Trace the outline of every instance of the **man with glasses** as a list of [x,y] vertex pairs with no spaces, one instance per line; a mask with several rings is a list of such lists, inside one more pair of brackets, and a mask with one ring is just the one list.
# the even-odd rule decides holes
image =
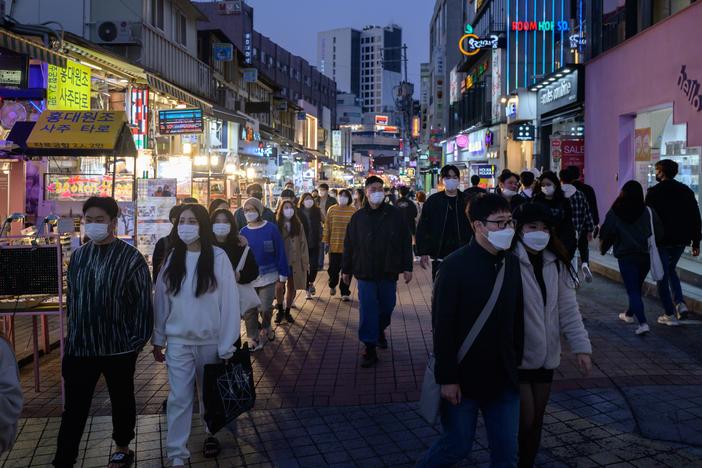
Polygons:
[[466,207],[465,199],[458,189],[460,178],[460,173],[457,167],[449,164],[441,168],[440,177],[444,190],[430,196],[423,206],[416,233],[417,255],[421,257],[420,266],[425,270],[428,266],[431,258],[432,264],[432,279],[436,278],[436,273],[444,258],[468,242],[471,236],[471,232],[465,211]]
[[390,325],[392,313],[396,303],[396,294],[398,277],[401,273],[406,284],[412,280],[413,256],[410,231],[399,209],[386,203],[382,179],[376,176],[370,176],[365,183],[368,203],[353,215],[347,227],[342,263],[343,281],[350,285],[351,275],[357,277],[360,315],[359,338],[365,345],[365,350],[360,367],[368,368],[376,364],[378,360],[376,348],[386,349],[388,345],[385,330]]
[[[445,259],[434,284],[432,307],[433,337],[436,381],[441,385],[441,418],[443,433],[417,465],[423,467],[455,465],[471,453],[479,409],[483,414],[491,453],[491,466],[517,466],[517,461],[520,400],[517,370],[522,358],[524,335],[522,286],[519,262],[516,256],[508,252],[513,240],[514,230],[508,201],[497,194],[477,195],[469,206],[469,218],[476,235],[471,242]],[[459,349],[488,302],[502,267],[504,270],[504,279],[496,302],[464,359],[459,363],[457,357]]]

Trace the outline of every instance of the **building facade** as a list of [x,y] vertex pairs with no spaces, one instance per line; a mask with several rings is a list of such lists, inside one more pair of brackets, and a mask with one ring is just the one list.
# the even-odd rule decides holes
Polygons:
[[360,94],[361,61],[360,46],[360,31],[350,28],[342,28],[318,33],[317,42],[317,64],[321,73],[335,81],[337,85],[337,90],[343,93],[351,93],[357,96]]

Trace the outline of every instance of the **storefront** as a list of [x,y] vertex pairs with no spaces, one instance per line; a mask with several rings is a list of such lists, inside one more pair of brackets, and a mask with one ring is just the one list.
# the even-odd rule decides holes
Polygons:
[[504,166],[502,160],[501,134],[503,133],[500,125],[484,128],[465,134],[461,134],[445,142],[447,164],[452,164],[458,167],[460,171],[460,190],[470,187],[470,179],[472,175],[479,175],[481,179],[481,186],[488,188],[496,187],[496,178]]
[[507,133],[505,141],[506,149],[506,167],[517,174],[526,169],[533,168],[535,163],[535,150],[536,128],[534,124],[537,114],[536,93],[526,89],[520,89],[517,93],[511,96],[506,103]]
[[586,68],[588,79],[586,86],[586,115],[585,156],[586,166],[597,169],[587,173],[586,181],[596,189],[602,213],[609,207],[626,181],[636,179],[649,186],[655,183],[652,174],[653,166],[658,159],[667,158],[675,160],[680,166],[679,181],[689,185],[700,200],[700,148],[702,144],[702,65],[698,48],[691,46],[699,42],[699,26],[702,22],[702,4],[698,3],[671,17],[658,23],[619,46],[595,58]]

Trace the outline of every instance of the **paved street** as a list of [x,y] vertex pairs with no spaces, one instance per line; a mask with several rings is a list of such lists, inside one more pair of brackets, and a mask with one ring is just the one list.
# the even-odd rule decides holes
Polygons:
[[[390,349],[382,353],[379,365],[370,371],[358,368],[360,349],[356,336],[358,302],[342,303],[338,297],[330,297],[325,274],[320,274],[317,285],[320,296],[310,302],[298,297],[295,325],[278,327],[276,340],[255,357],[254,370],[257,381],[257,408],[239,420],[235,436],[220,434],[224,449],[217,461],[205,461],[199,452],[205,435],[196,421],[190,446],[193,452],[192,466],[411,466],[438,434],[438,428],[430,428],[416,415],[416,400],[430,339],[430,274],[420,270],[411,285],[399,287],[399,300],[390,333]],[[702,323],[694,320],[677,330],[654,324],[659,309],[654,301],[645,300],[652,333],[644,338],[635,336],[632,327],[617,320],[616,315],[625,308],[625,295],[621,285],[597,277],[594,283],[584,286],[579,293],[583,314],[593,342],[595,370],[589,378],[582,378],[569,355],[564,356],[547,414],[539,466],[702,466],[702,373]],[[53,453],[60,412],[59,369],[56,352],[42,359],[42,393],[33,392],[31,366],[23,368],[22,377],[27,399],[18,445],[0,460],[0,467],[47,466]],[[165,416],[159,414],[168,390],[165,368],[154,363],[149,353],[140,357],[137,373],[138,425],[136,445],[138,467],[160,466],[165,455]],[[86,433],[82,467],[104,466],[110,447],[110,411],[106,388],[100,383]],[[486,435],[481,428],[473,456],[465,466],[482,466],[488,462]]]

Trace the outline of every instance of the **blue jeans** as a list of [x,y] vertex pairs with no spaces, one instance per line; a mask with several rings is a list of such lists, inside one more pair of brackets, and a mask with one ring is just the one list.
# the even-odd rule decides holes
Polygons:
[[640,255],[623,257],[618,259],[620,272],[627,292],[629,303],[629,308],[625,315],[630,316],[635,315],[640,324],[646,323],[646,318],[644,312],[644,306],[642,298],[643,291],[642,290],[643,285],[650,268],[650,259],[648,255],[642,254]]
[[359,340],[368,345],[375,346],[378,342],[380,332],[385,330],[390,324],[393,310],[396,304],[396,296],[397,282],[393,280],[384,280],[374,281],[358,280],[358,289],[360,316],[359,331]]
[[674,315],[676,310],[676,305],[684,302],[680,280],[677,274],[676,269],[677,264],[686,246],[675,246],[673,247],[659,247],[659,251],[665,274],[662,280],[657,282],[658,294],[667,315]]
[[508,389],[495,398],[483,401],[464,399],[456,406],[442,400],[441,419],[443,433],[419,462],[417,466],[422,467],[436,467],[451,466],[468,457],[472,449],[477,424],[478,410],[482,412],[486,427],[490,451],[491,467],[516,467],[518,455],[518,437],[520,410],[520,395],[516,389]]

